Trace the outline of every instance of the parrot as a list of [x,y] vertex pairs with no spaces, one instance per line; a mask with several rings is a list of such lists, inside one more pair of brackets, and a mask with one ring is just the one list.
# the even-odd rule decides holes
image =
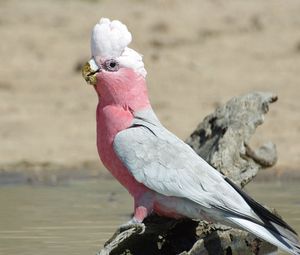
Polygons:
[[291,254],[300,254],[300,244],[297,233],[287,223],[254,200],[232,181],[214,168],[203,159],[188,145],[164,127],[151,107],[147,89],[146,78],[147,72],[145,68],[141,54],[127,46],[132,42],[132,36],[126,25],[117,20],[111,20],[107,18],[102,18],[93,28],[91,34],[91,59],[82,68],[82,74],[87,83],[93,86],[98,97],[96,116],[97,147],[100,158],[104,165],[111,173],[128,191],[134,199],[134,211],[133,218],[124,225],[129,226],[136,224],[143,224],[143,220],[152,213],[177,219],[183,218],[198,219],[219,223],[245,230]]

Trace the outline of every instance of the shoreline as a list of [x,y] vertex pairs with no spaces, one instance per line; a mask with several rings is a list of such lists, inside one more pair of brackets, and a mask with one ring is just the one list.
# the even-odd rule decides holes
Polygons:
[[[97,161],[87,161],[74,165],[67,165],[50,162],[37,162],[21,161],[0,166],[0,186],[9,185],[22,185],[26,184],[31,185],[53,185],[53,186],[66,183],[69,181],[78,181],[92,179],[113,179],[113,176]],[[300,170],[289,167],[278,166],[268,169],[261,170],[255,178],[255,181],[259,182],[280,181],[288,182],[293,181],[300,181]]]

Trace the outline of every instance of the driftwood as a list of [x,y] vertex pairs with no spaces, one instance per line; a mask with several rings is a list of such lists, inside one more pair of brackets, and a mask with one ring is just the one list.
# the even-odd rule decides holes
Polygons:
[[[265,144],[257,149],[249,148],[249,141],[257,126],[263,123],[264,115],[268,112],[269,104],[276,101],[277,97],[269,93],[254,92],[243,96],[233,98],[224,105],[220,107],[212,114],[206,117],[186,141],[197,153],[218,170],[242,187],[252,180],[259,170],[272,166],[276,163],[277,156],[275,144],[269,143]],[[105,255],[136,254],[140,255],[179,254],[183,255],[228,254],[275,254],[277,248],[244,231],[221,225],[208,223],[204,221],[195,221],[188,219],[176,220],[155,215],[151,215],[144,221],[145,231],[140,228],[131,228],[120,233],[118,232],[109,240],[98,254]]]
[[277,101],[277,96],[269,93],[264,93],[254,92],[240,97],[236,97],[227,102],[224,106],[220,107],[212,114],[208,116],[200,123],[196,129],[186,141],[197,153],[214,167],[242,187],[252,180],[256,175],[259,170],[268,167],[275,165],[277,158],[276,146],[272,143],[267,143],[255,150],[251,149],[249,145],[250,138],[255,132],[257,126],[262,124],[264,120],[264,115],[268,112],[269,104]]

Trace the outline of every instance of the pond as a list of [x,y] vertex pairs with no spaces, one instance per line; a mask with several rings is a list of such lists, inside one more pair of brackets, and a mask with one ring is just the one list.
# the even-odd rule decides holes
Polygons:
[[[73,255],[94,255],[115,230],[117,226],[129,220],[133,205],[132,199],[124,188],[119,185],[115,180],[99,180],[72,182],[62,185],[54,186],[32,185],[14,185],[0,186],[0,255],[14,255],[18,254],[27,255],[52,255],[56,254]],[[247,190],[256,200],[275,208],[296,231],[300,234],[300,185],[296,182],[258,182],[247,185]]]

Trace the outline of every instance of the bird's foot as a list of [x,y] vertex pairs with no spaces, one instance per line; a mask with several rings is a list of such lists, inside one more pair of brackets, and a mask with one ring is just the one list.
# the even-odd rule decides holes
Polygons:
[[140,222],[139,222],[134,218],[132,219],[126,223],[121,225],[114,234],[104,245],[104,247],[105,247],[109,246],[117,240],[118,240],[118,242],[122,241],[133,234],[142,234],[144,233],[146,228],[144,223]]
[[141,222],[139,222],[134,218],[132,219],[126,223],[121,225],[118,230],[120,231],[120,233],[127,230],[132,228],[136,230],[134,231],[139,234],[143,234],[145,231],[145,224]]

